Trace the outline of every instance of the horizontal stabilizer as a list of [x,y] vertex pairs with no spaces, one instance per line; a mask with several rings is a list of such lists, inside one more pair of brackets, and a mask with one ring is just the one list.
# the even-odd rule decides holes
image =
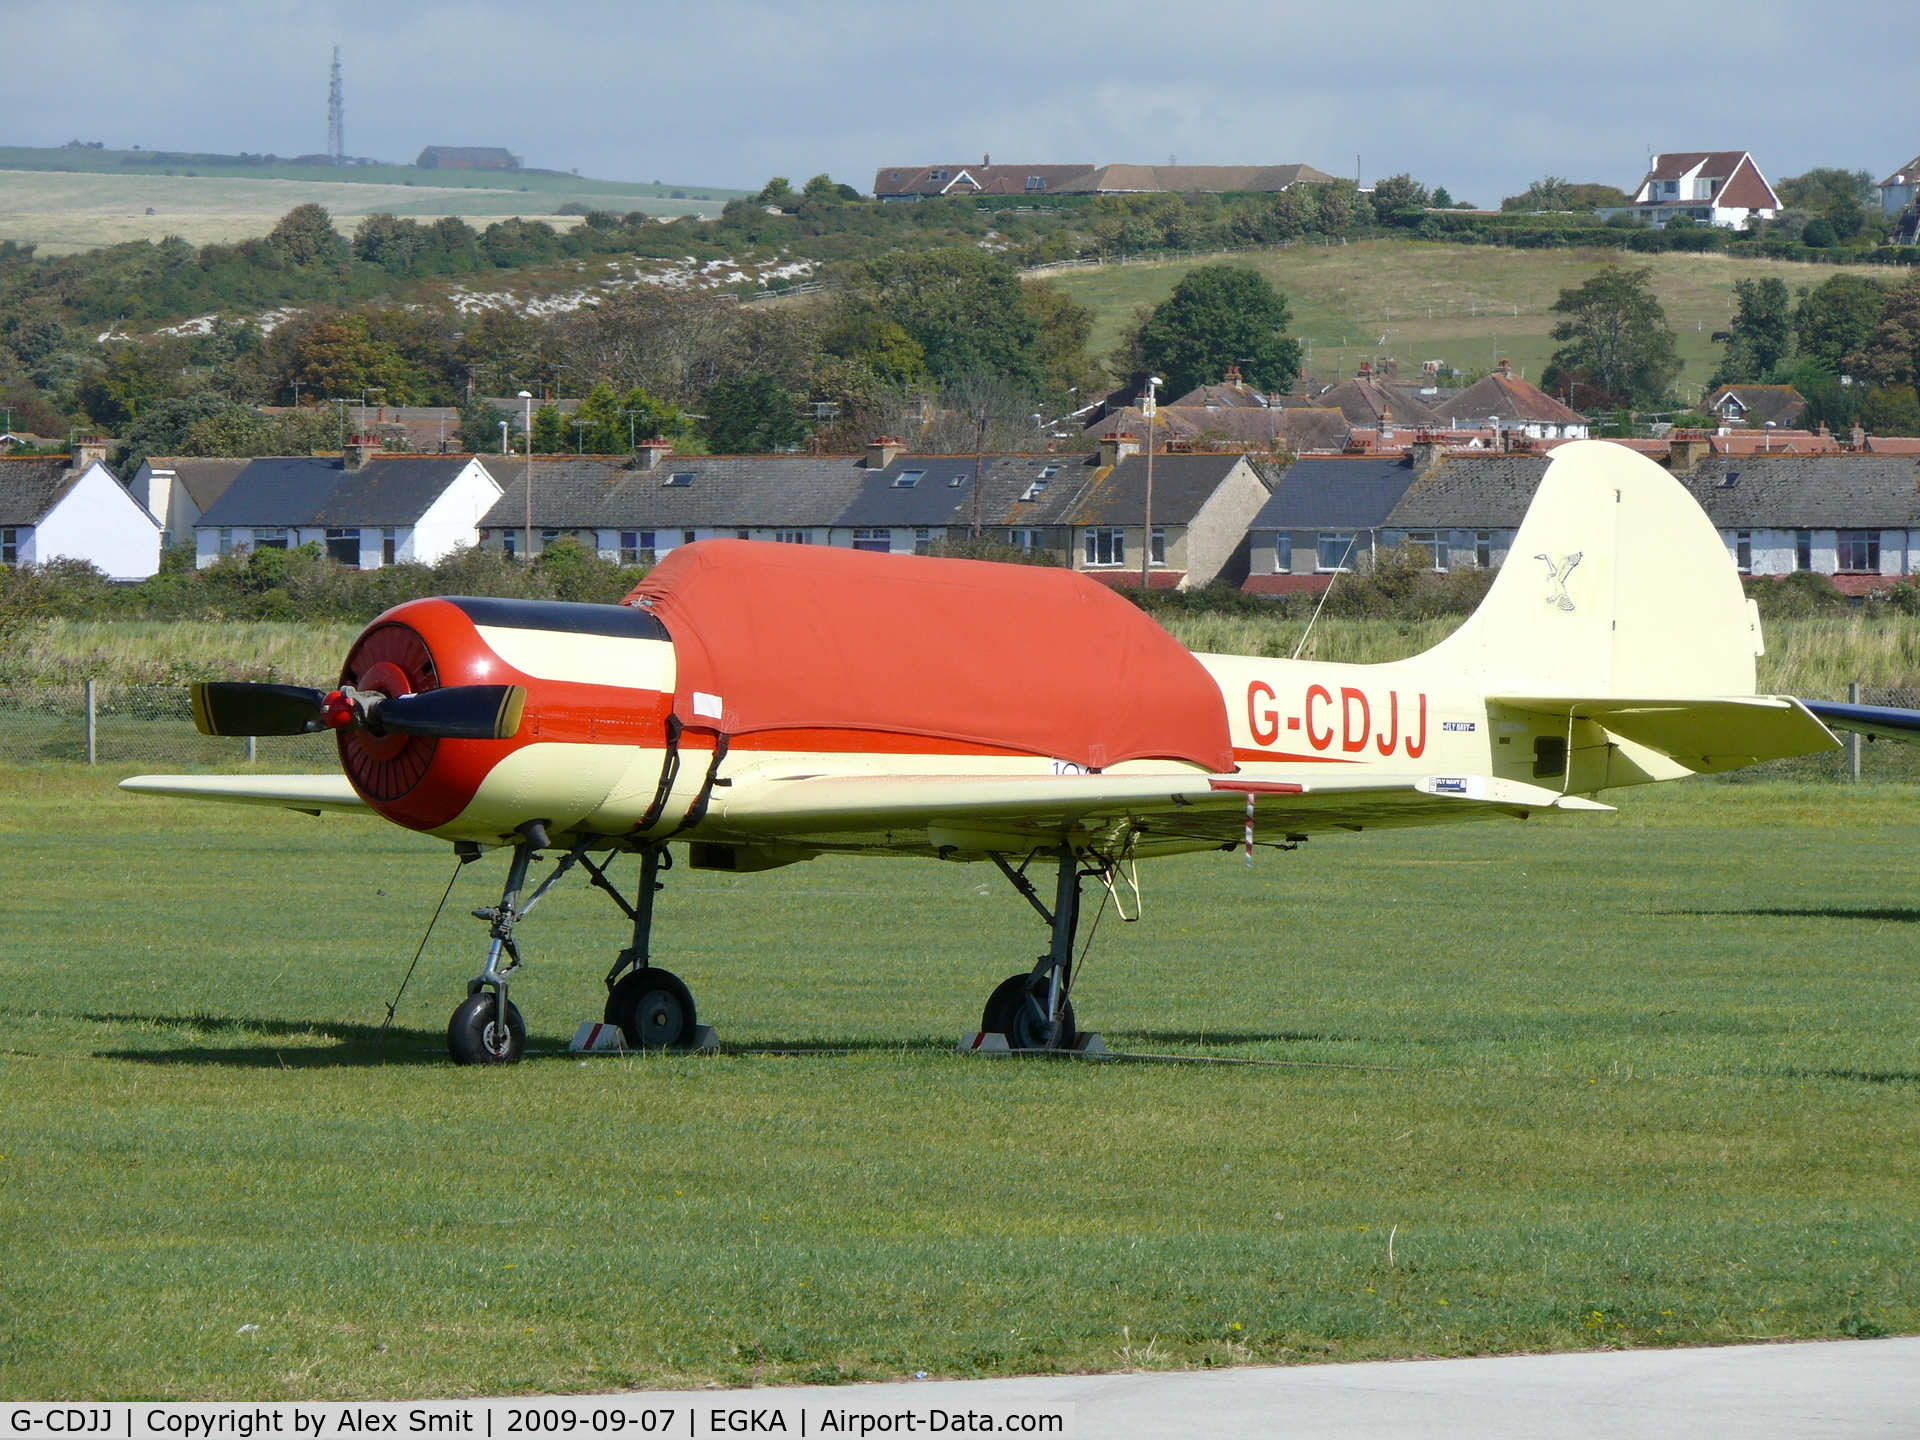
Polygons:
[[1920,742],[1920,710],[1818,701],[1800,701],[1802,705],[1830,728],[1908,742]]
[[120,788],[137,794],[251,805],[281,807],[316,813],[321,810],[364,811],[368,808],[343,775],[301,775],[217,776],[163,775],[136,776],[120,782]]
[[1641,745],[1698,772],[1715,772],[1770,760],[1833,750],[1839,743],[1802,702],[1786,697],[1761,696],[1700,699],[1678,698],[1650,699],[1614,698],[1600,699],[1499,695],[1489,697],[1489,703],[1524,711],[1590,721],[1625,740]]

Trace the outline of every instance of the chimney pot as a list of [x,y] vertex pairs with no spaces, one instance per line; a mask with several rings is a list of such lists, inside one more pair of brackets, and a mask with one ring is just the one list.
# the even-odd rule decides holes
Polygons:
[[881,436],[869,441],[866,447],[866,467],[871,470],[883,469],[887,466],[905,450],[904,442],[896,437]]
[[636,468],[643,472],[652,471],[665,459],[673,453],[673,448],[670,442],[663,440],[651,440],[638,443],[635,452]]
[[351,473],[363,469],[373,455],[380,453],[382,447],[378,438],[372,435],[361,434],[350,437],[343,450],[343,468]]
[[1511,378],[1510,361],[1506,358],[1501,358],[1498,362],[1497,367],[1497,371],[1500,376],[1504,378]]

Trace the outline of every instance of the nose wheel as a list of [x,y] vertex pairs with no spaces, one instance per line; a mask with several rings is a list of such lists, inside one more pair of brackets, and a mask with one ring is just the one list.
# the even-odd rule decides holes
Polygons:
[[482,990],[471,995],[454,1012],[448,1027],[449,1052],[455,1063],[463,1065],[507,1065],[519,1062],[524,1053],[526,1036],[525,1026],[517,1006],[494,991]]

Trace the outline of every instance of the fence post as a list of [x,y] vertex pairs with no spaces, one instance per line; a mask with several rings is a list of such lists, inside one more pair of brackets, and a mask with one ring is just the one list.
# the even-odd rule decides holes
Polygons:
[[245,761],[250,764],[257,762],[257,738],[250,735],[245,737]]
[[[1862,750],[1862,737],[1857,730],[1849,735],[1848,742],[1850,777],[1852,783],[1857,784],[1861,781]],[[1859,681],[1849,682],[1849,703],[1857,705],[1860,701],[1861,687]]]
[[89,677],[84,685],[85,731],[85,763],[90,766],[97,763],[97,724],[96,681]]

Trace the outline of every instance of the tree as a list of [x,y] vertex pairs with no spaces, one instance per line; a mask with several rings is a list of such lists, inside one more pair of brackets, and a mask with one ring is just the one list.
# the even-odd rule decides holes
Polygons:
[[1878,436],[1920,436],[1920,395],[1912,384],[1893,384],[1876,389],[1868,396],[1859,413],[1859,424],[1870,434]]
[[761,205],[782,204],[796,198],[787,177],[775,176],[754,197],[755,202]]
[[334,228],[330,213],[320,204],[306,203],[295,207],[282,217],[266,237],[266,245],[278,264],[291,270],[345,265],[351,253],[347,243]]
[[309,396],[358,399],[363,395],[389,406],[426,403],[432,381],[413,367],[391,341],[375,338],[366,314],[346,314],[321,319],[293,334],[288,381],[298,381]]
[[1352,226],[1371,217],[1371,209],[1352,181],[1339,180],[1331,183],[1323,183],[1318,186],[1316,228],[1324,235],[1335,237],[1345,235]]
[[1377,216],[1388,216],[1404,211],[1423,209],[1429,203],[1430,193],[1427,187],[1415,181],[1410,174],[1404,173],[1376,181],[1372,202]]
[[1028,282],[1024,288],[1025,301],[1039,323],[1034,352],[1039,365],[1041,392],[1054,407],[1075,408],[1067,403],[1070,391],[1089,392],[1096,382],[1096,370],[1086,348],[1096,320],[1095,312],[1055,287],[1042,282]]
[[1789,291],[1784,281],[1776,278],[1735,280],[1736,312],[1721,363],[1709,383],[1714,386],[1762,381],[1789,355],[1792,339],[1792,318]]
[[1817,167],[1800,175],[1782,179],[1774,189],[1784,207],[1822,212],[1837,201],[1842,201],[1859,208],[1878,199],[1871,171],[1859,170],[1850,171],[1835,167]]
[[1270,222],[1275,239],[1291,240],[1312,232],[1317,227],[1321,211],[1316,193],[1317,187],[1302,183],[1295,183],[1275,196],[1269,207]]
[[1590,213],[1598,208],[1625,205],[1627,201],[1625,193],[1614,186],[1592,183],[1574,183],[1561,176],[1549,175],[1532,183],[1521,195],[1503,198],[1501,206],[1502,211],[1533,212],[1566,211]]
[[851,276],[860,298],[902,327],[924,351],[928,372],[942,381],[977,372],[997,373],[1030,390],[1040,383],[1039,323],[1026,300],[1018,272],[1008,263],[974,249],[953,248],[883,256],[858,264]]
[[1845,274],[1834,276],[1811,290],[1802,287],[1792,320],[1797,350],[1801,356],[1816,359],[1837,374],[1847,356],[1861,348],[1872,335],[1886,303],[1887,288],[1877,281]]
[[574,413],[568,428],[578,430],[576,444],[591,454],[627,453],[635,443],[663,437],[678,438],[686,423],[678,410],[637,386],[620,396],[605,382],[596,384]]
[[805,441],[808,429],[799,416],[795,397],[780,387],[773,375],[757,374],[715,385],[704,401],[706,438],[715,453],[749,454],[796,447]]
[[1851,372],[1881,385],[1920,385],[1920,270],[1914,270],[1904,282],[1887,293],[1880,316],[1869,339],[1843,363]]
[[829,203],[858,202],[863,198],[857,190],[846,184],[834,182],[827,173],[823,172],[810,179],[806,184],[802,193],[806,200]]
[[500,445],[500,424],[507,421],[510,435],[514,427],[508,412],[476,395],[467,398],[459,408],[459,443],[462,449],[470,453],[490,453]]
[[1552,356],[1546,381],[1550,389],[1561,379],[1590,392],[1582,406],[1633,403],[1652,405],[1663,400],[1682,365],[1677,353],[1677,342],[1651,286],[1651,268],[1633,270],[1607,264],[1579,287],[1563,290],[1550,310],[1567,318],[1556,324],[1549,335],[1562,346]]
[[1264,390],[1289,392],[1300,367],[1301,348],[1286,332],[1292,320],[1287,300],[1264,276],[1245,266],[1218,263],[1189,270],[1169,299],[1154,309],[1141,328],[1138,342],[1143,359],[1166,378],[1168,399],[1176,398],[1201,385],[1220,381],[1228,365],[1239,363],[1246,381]]
[[546,403],[534,410],[532,418],[531,447],[534,452],[544,454],[562,453],[574,449],[565,417],[557,405]]
[[1837,243],[1838,237],[1830,221],[1823,215],[1816,215],[1807,222],[1802,232],[1802,242],[1809,247],[1818,248],[1828,248]]
[[1443,186],[1434,188],[1430,202],[1433,207],[1441,209],[1449,209],[1456,208],[1455,202],[1449,191]]

